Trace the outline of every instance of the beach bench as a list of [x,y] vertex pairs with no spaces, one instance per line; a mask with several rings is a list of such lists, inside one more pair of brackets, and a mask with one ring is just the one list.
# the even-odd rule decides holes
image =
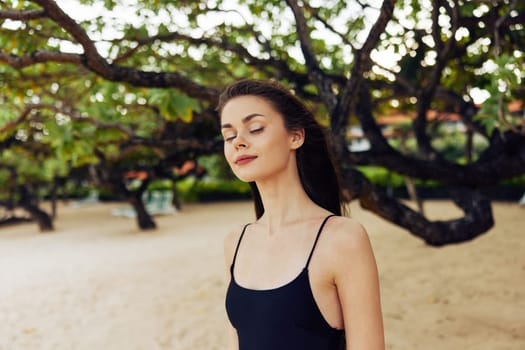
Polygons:
[[99,194],[98,190],[90,190],[88,196],[86,197],[72,202],[72,206],[77,208],[89,205],[91,205],[99,203]]

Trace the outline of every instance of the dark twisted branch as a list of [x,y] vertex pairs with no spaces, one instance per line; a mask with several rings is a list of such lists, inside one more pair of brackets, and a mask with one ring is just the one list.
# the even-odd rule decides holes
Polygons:
[[442,75],[443,70],[448,62],[451,50],[455,45],[455,33],[458,28],[459,7],[457,3],[452,10],[451,36],[445,44],[442,40],[442,33],[439,24],[440,6],[441,0],[435,0],[433,4],[432,13],[432,34],[437,55],[436,62],[431,71],[429,80],[424,84],[417,95],[418,100],[416,110],[416,118],[413,123],[414,130],[419,150],[426,157],[433,159],[441,157],[432,146],[426,131],[427,123],[427,113]]
[[364,152],[353,152],[346,155],[344,160],[351,165],[379,165],[404,175],[427,180],[437,180],[449,184],[461,186],[472,186],[477,187],[495,185],[502,180],[525,173],[525,136],[509,132],[504,134],[494,133],[490,141],[490,145],[482,154],[476,162],[465,165],[456,164],[443,159],[432,160],[420,159],[403,155],[389,145],[372,115],[371,100],[369,89],[365,88],[360,90],[359,100],[356,110],[356,114],[363,128],[363,132],[372,145],[372,150]]
[[271,72],[278,71],[280,78],[286,78],[292,81],[296,81],[302,84],[306,84],[307,80],[305,75],[291,70],[289,66],[282,60],[274,57],[268,59],[264,59],[253,56],[242,44],[233,43],[226,38],[216,39],[218,38],[196,37],[175,32],[165,34],[161,34],[149,37],[125,37],[117,40],[120,41],[127,41],[136,42],[135,46],[130,49],[115,59],[112,64],[124,61],[131,56],[142,47],[157,41],[163,42],[182,41],[196,46],[205,45],[208,47],[213,47],[218,48],[224,51],[233,53],[239,58],[243,59],[245,63],[265,72],[270,75],[275,75]]
[[[70,17],[52,0],[34,0],[34,2],[42,6],[46,16],[55,22],[73,37],[84,49],[84,53],[79,56],[83,65],[92,71],[106,79],[112,81],[129,83],[136,86],[149,87],[174,87],[183,91],[188,95],[193,97],[202,99],[213,104],[217,101],[218,93],[216,89],[200,85],[177,72],[165,73],[148,72],[131,68],[114,65],[110,65],[98,52],[93,41],[89,37],[83,28]],[[7,62],[7,55],[3,54],[1,59]],[[56,56],[61,60],[65,56]],[[33,60],[33,64],[40,61]]]
[[331,120],[331,129],[337,144],[339,144],[339,152],[344,152],[346,147],[342,147],[345,137],[345,129],[349,113],[355,109],[356,101],[355,97],[358,93],[360,85],[364,78],[364,73],[368,71],[371,67],[372,63],[370,56],[371,51],[376,47],[381,35],[384,31],[393,14],[394,6],[397,0],[384,0],[378,18],[372,27],[364,44],[361,48],[354,53],[354,62],[352,68],[350,77],[346,83],[343,90],[340,94],[340,97],[330,114]]
[[[109,80],[114,81],[126,82],[136,86],[153,87],[175,87],[181,89],[188,95],[214,103],[219,95],[217,90],[197,84],[191,80],[175,72],[171,73],[158,73],[141,71],[108,63],[104,58],[100,56],[94,44],[82,27],[61,10],[54,2],[46,0],[34,0],[44,7],[47,15],[75,38],[82,46],[85,54],[64,56],[64,54],[52,52],[39,52],[20,57],[15,57],[5,54],[0,55],[0,60],[18,68],[25,67],[35,63],[50,62],[83,63],[88,69]],[[303,75],[293,71],[281,60],[273,58],[265,60],[254,57],[242,46],[230,43],[224,40],[217,40],[205,38],[194,38],[177,33],[173,33],[149,38],[137,39],[138,44],[122,57],[118,58],[114,63],[120,61],[133,53],[140,46],[156,40],[185,40],[196,45],[203,44],[217,47],[234,52],[251,64],[259,68],[270,67],[277,69],[281,78],[286,78],[292,81],[298,81],[300,86],[308,84]]]
[[445,221],[430,221],[419,213],[406,206],[396,199],[388,196],[374,187],[360,172],[350,168],[345,174],[345,184],[354,191],[351,196],[358,197],[362,207],[375,213],[385,219],[408,230],[413,235],[422,239],[428,244],[434,246],[442,246],[448,244],[464,242],[472,239],[482,234],[494,225],[491,206],[489,201],[476,192],[463,188],[457,188],[449,191],[455,203],[464,213],[464,217]]
[[392,149],[384,152],[374,151],[354,152],[347,155],[344,162],[353,165],[373,165],[382,166],[400,174],[424,180],[434,180],[461,186],[483,187],[497,185],[503,180],[525,174],[525,136],[514,134],[505,134],[505,138],[499,137],[492,147],[482,154],[485,155],[475,162],[467,165],[456,164],[445,161],[431,161],[405,156]]
[[297,33],[307,69],[307,73],[309,78],[315,85],[322,100],[328,108],[329,110],[333,109],[337,102],[337,99],[332,88],[332,83],[333,83],[320,67],[319,63],[314,52],[310,36],[310,33],[303,10],[296,0],[287,0],[286,2],[292,11],[295,18]]

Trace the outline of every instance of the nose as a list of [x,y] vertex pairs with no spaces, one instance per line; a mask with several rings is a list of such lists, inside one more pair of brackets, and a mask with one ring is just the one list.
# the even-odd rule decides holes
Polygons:
[[234,139],[233,142],[234,147],[237,149],[241,148],[245,148],[248,146],[246,141],[244,137],[239,133]]

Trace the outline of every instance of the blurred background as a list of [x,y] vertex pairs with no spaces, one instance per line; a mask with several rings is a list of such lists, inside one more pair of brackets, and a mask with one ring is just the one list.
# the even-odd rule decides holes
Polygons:
[[523,235],[525,202],[525,56],[525,3],[516,0],[340,1],[269,1],[230,0],[226,1],[0,0],[0,321],[0,349],[223,349],[223,294],[227,277],[222,259],[222,238],[234,225],[253,220],[249,186],[235,179],[224,159],[216,106],[219,93],[228,83],[242,78],[277,79],[307,103],[330,135],[343,180],[344,195],[354,217],[363,222],[370,234],[380,269],[388,349],[525,349],[525,261]]

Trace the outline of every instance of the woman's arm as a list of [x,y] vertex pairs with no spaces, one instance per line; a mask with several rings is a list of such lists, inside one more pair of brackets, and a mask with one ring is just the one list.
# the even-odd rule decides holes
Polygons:
[[239,349],[238,342],[238,338],[237,333],[234,327],[228,322],[228,345],[227,349],[230,350],[237,350]]
[[377,266],[368,236],[364,228],[354,220],[345,218],[340,220],[334,229],[338,231],[334,236],[336,243],[334,247],[335,269],[334,276],[343,314],[346,337],[346,349],[359,350],[385,350],[385,345]]
[[[224,254],[226,269],[226,274],[228,283],[229,283],[231,276],[230,268],[232,263],[236,245],[240,235],[242,227],[240,231],[239,229],[233,231],[227,235],[224,241]],[[228,343],[227,350],[239,350],[238,342],[238,338],[236,330],[231,324],[228,319],[227,323]]]

